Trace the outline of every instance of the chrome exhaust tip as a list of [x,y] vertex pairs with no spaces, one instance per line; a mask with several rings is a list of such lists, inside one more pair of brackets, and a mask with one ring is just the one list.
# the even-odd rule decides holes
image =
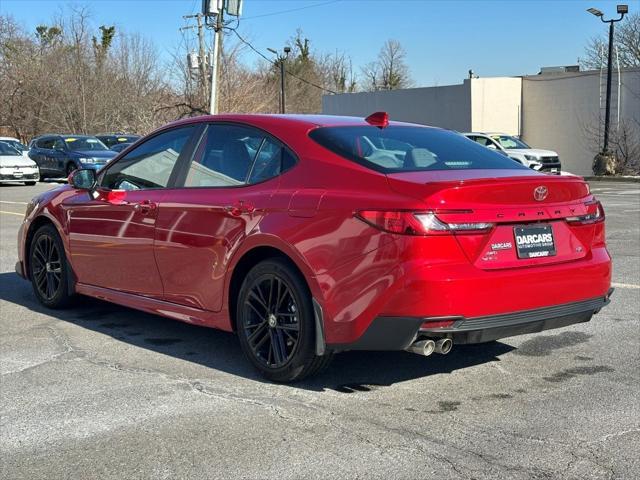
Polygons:
[[447,338],[442,338],[444,339],[439,339],[436,343],[435,341],[435,346],[434,351],[437,353],[445,355],[449,353],[453,347],[453,343],[451,339]]
[[436,348],[436,344],[433,340],[428,339],[424,340],[420,340],[415,342],[407,348],[407,351],[420,355],[424,356],[428,356],[432,354]]

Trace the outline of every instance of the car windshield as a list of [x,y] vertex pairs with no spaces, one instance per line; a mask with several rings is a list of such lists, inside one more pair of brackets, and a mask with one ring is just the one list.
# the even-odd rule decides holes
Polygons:
[[0,155],[5,156],[22,156],[22,152],[8,142],[2,141],[0,141]]
[[531,147],[522,141],[515,137],[506,135],[498,135],[490,137],[497,141],[501,144],[503,148],[508,149],[530,149]]
[[109,150],[101,141],[94,137],[65,137],[64,140],[67,146],[67,148],[73,151],[104,151]]
[[409,171],[444,170],[479,169],[519,169],[526,168],[504,156],[467,139],[455,132],[434,128],[414,126],[390,126],[383,128],[372,126],[343,126],[339,127],[322,127],[311,131],[309,135],[316,142],[343,157],[361,164],[371,169],[386,173]]
[[12,146],[20,151],[25,151],[29,149],[23,144],[15,140],[1,140],[4,142]]

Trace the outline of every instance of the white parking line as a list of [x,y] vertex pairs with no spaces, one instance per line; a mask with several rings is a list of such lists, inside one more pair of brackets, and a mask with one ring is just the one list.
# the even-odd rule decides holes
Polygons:
[[27,205],[29,203],[25,202],[20,202],[8,201],[4,201],[0,200],[0,203],[9,204],[23,205]]
[[0,213],[8,214],[12,215],[21,216],[19,217],[24,217],[24,213],[11,212],[7,211],[1,211],[0,209]]
[[616,288],[629,289],[640,289],[640,285],[634,284],[629,284],[612,282],[611,285]]

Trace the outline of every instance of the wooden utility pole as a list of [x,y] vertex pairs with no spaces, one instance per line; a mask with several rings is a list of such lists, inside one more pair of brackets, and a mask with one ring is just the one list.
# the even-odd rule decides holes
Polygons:
[[209,110],[211,114],[218,114],[218,109],[219,97],[218,93],[219,85],[219,68],[222,51],[222,41],[223,37],[222,33],[223,23],[223,8],[221,8],[215,17],[214,32],[214,41],[212,59],[211,79],[210,102],[210,106]]

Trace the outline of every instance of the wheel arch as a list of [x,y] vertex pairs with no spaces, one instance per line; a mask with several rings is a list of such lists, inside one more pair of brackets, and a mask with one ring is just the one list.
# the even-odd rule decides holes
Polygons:
[[280,258],[288,263],[300,273],[310,291],[313,301],[319,303],[321,290],[311,268],[300,254],[290,246],[271,237],[261,239],[253,239],[245,244],[243,249],[235,254],[230,264],[225,296],[232,329],[236,331],[235,302],[243,280],[250,269],[258,263],[269,258]]
[[67,240],[60,225],[56,220],[56,219],[44,213],[41,213],[30,222],[24,236],[24,273],[27,279],[30,279],[30,267],[29,263],[30,259],[30,252],[31,242],[36,232],[44,225],[52,225],[57,232],[62,242],[65,252],[65,256],[68,268],[67,269],[69,277],[68,287],[70,292],[75,291],[76,278],[70,261],[69,260],[69,252]]

